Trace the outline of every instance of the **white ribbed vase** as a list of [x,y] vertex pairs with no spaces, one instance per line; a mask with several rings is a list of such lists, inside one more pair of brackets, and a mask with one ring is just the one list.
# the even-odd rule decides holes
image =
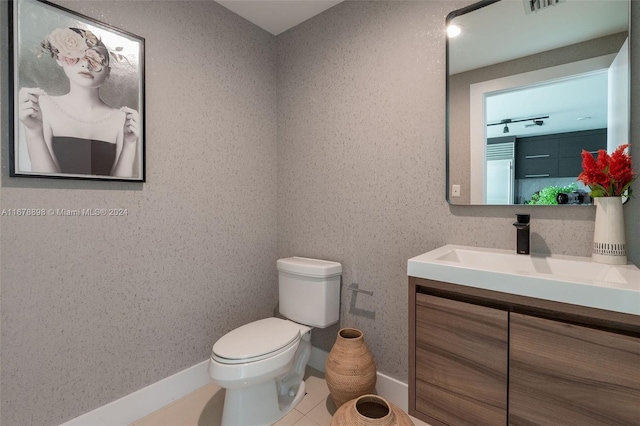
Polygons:
[[592,251],[592,259],[597,262],[606,264],[619,265],[627,264],[622,197],[594,197],[596,208],[596,213],[594,235]]

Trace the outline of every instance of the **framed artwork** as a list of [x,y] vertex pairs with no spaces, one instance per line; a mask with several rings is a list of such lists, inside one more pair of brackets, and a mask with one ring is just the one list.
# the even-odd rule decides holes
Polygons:
[[144,69],[144,39],[64,8],[42,0],[9,0],[10,89],[12,125],[10,135],[10,176],[23,177],[63,178],[145,182]]

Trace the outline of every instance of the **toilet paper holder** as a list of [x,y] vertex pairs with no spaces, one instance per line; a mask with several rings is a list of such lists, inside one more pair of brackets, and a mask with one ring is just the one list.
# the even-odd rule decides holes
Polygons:
[[373,296],[373,291],[370,291],[359,289],[359,284],[353,282],[348,288],[352,293],[350,305],[349,313],[353,315],[360,316],[371,319],[375,319],[375,311],[371,311],[362,309],[356,307],[357,295],[359,293],[363,293],[370,296]]
[[359,284],[355,283],[352,283],[349,287],[349,289],[353,292],[359,293],[363,293],[368,295],[371,296],[373,295],[373,291],[368,291],[360,289],[359,288]]

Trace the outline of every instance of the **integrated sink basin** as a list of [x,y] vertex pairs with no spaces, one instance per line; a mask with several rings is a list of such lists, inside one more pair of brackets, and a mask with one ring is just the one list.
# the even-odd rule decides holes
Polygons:
[[631,314],[640,316],[640,269],[633,265],[607,265],[594,262],[588,257],[534,254],[528,255],[519,255],[514,251],[453,245],[446,245],[408,260],[408,275],[421,278],[555,301]]
[[502,271],[506,273],[525,274],[551,274],[559,278],[563,278],[572,282],[587,283],[609,282],[619,284],[629,284],[629,280],[623,274],[629,275],[626,271],[633,270],[629,268],[622,271],[614,267],[589,261],[585,261],[581,258],[558,257],[538,255],[520,255],[513,253],[506,253],[485,249],[471,249],[459,247],[454,247],[436,259],[451,262],[464,266],[491,271]]

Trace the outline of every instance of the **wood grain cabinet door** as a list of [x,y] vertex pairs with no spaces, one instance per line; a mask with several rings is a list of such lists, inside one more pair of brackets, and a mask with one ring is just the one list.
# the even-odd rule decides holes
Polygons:
[[506,408],[507,396],[508,312],[423,294],[416,294],[416,410],[443,424],[457,426],[488,426],[505,425],[507,420]]
[[640,339],[633,337],[535,317],[512,313],[510,320],[509,420],[510,425],[588,426],[597,425],[640,425]]

